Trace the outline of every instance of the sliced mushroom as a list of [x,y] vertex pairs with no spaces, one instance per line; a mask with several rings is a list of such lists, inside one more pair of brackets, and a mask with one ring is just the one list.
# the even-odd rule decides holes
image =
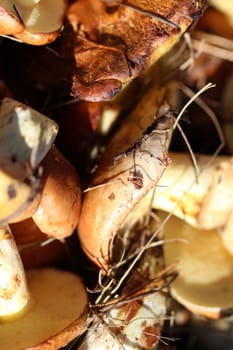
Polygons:
[[36,269],[27,272],[28,287],[27,285],[23,268],[17,249],[10,231],[6,228],[0,228],[1,237],[0,244],[1,258],[0,271],[1,275],[0,288],[0,316],[1,320],[0,335],[1,349],[6,350],[39,349],[57,349],[63,347],[70,341],[81,333],[85,328],[87,313],[87,296],[85,288],[79,277],[67,271],[57,270],[48,268],[44,269]]
[[[178,272],[178,278],[172,283],[170,288],[172,296],[178,301],[193,312],[203,315],[210,318],[217,318],[232,313],[233,301],[233,258],[226,250],[220,237],[216,230],[209,230],[205,231],[193,227],[181,220],[175,217],[171,217],[163,228],[163,232],[165,240],[164,251],[166,265],[175,264]],[[161,220],[167,215],[160,213]]]
[[34,45],[43,45],[55,40],[59,34],[62,27],[67,6],[67,0],[52,0],[48,1],[44,0],[16,0],[13,5],[12,2],[8,0],[2,0],[0,3],[0,7],[2,15],[1,21],[0,34],[12,35],[26,43]]

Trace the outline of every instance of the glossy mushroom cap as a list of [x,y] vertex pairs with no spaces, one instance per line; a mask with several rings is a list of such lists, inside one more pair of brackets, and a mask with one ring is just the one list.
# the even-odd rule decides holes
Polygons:
[[43,166],[44,176],[41,193],[41,199],[37,210],[32,216],[33,220],[40,230],[50,236],[60,239],[71,235],[74,230],[77,226],[79,219],[81,204],[81,192],[78,174],[74,168],[68,160],[66,160],[56,147],[52,147],[40,166]]

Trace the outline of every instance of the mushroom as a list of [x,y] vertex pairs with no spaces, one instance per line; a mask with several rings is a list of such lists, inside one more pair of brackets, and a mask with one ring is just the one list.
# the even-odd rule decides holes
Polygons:
[[81,193],[79,179],[78,175],[76,171],[69,161],[65,159],[63,155],[54,147],[52,147],[42,162],[41,165],[44,171],[44,182],[42,183],[41,196],[38,208],[32,215],[33,220],[40,230],[48,235],[60,239],[68,236],[72,234],[78,223],[81,205]]
[[27,209],[32,206],[33,201],[37,199],[41,183],[41,171],[37,168],[49,150],[56,136],[58,129],[57,124],[40,113],[19,102],[9,98],[4,98],[0,106],[0,179],[1,185],[0,208],[0,224],[5,224],[22,214]]
[[[165,296],[159,293],[153,293],[145,296],[137,301],[129,302],[123,306],[119,307],[113,307],[103,318],[103,323],[96,321],[93,323],[91,328],[87,333],[78,349],[81,350],[106,350],[110,349],[115,350],[122,350],[120,349],[131,350],[154,349],[159,342],[161,334],[161,330],[166,312],[166,300]],[[106,323],[108,327],[105,326]]]
[[228,20],[232,27],[233,27],[233,9],[232,5],[229,1],[225,0],[221,1],[215,0],[208,0],[210,5],[214,6],[218,10],[226,15]]
[[113,257],[114,237],[129,214],[136,205],[157,182],[169,163],[167,152],[173,125],[173,117],[168,108],[167,103],[164,103],[164,99],[168,99],[174,88],[168,86],[158,90],[151,88],[145,95],[133,111],[124,122],[122,126],[108,144],[90,183],[90,189],[85,193],[78,228],[78,234],[83,248],[87,255],[96,263],[100,266],[106,266],[111,265],[111,261]]
[[67,11],[67,18],[76,36],[74,51],[74,56],[76,64],[74,68],[72,92],[74,96],[81,100],[98,101],[109,100],[116,94],[131,80],[143,72],[170,49],[181,37],[194,20],[200,16],[205,6],[205,1],[198,1],[199,6],[195,6],[196,1],[188,0],[176,1],[172,0],[142,1],[127,2],[123,1],[95,0],[80,0],[72,2]]
[[8,0],[2,0],[0,3],[0,17],[1,21],[0,30],[0,34],[9,35],[13,35],[17,38],[26,43],[34,45],[43,45],[51,42],[55,40],[59,34],[63,23],[67,6],[67,0],[52,0],[48,1],[44,0],[16,0],[13,5],[12,2]]
[[71,272],[49,268],[30,270],[26,272],[26,278],[19,254],[12,235],[8,227],[5,226],[0,228],[0,248],[1,256],[0,273],[1,277],[0,282],[0,316],[1,320],[0,335],[1,349],[6,350],[39,349],[58,349],[65,345],[81,333],[85,328],[87,316],[87,306],[88,304],[86,290],[80,278]]
[[207,155],[196,155],[197,163],[199,168],[199,172],[196,177],[192,162],[187,154],[181,153],[169,153],[173,163],[167,169],[163,176],[156,187],[153,194],[148,195],[147,201],[154,208],[160,209],[169,212],[187,222],[193,226],[202,229],[218,229],[225,246],[232,255],[233,253],[232,221],[233,213],[233,158],[230,156],[219,156],[214,158]]
[[[223,243],[217,231],[213,229],[209,230],[204,230],[195,228],[176,217],[172,216],[166,223],[163,228],[163,233],[165,241],[164,247],[165,263],[168,265],[175,263],[178,274],[177,279],[170,285],[170,290],[173,297],[187,308],[193,312],[213,319],[232,314],[233,300],[233,258],[225,248]],[[162,212],[158,214],[162,220],[165,218],[166,214]]]
[[53,122],[27,106],[13,100],[7,98],[2,101],[0,113],[2,117],[1,121],[2,125],[0,130],[2,135],[0,139],[2,146],[0,154],[1,182],[3,185],[1,190],[2,192],[0,199],[1,214],[0,221],[3,223],[12,223],[21,221],[31,217],[40,230],[46,234],[60,239],[71,235],[78,223],[81,201],[81,195],[79,179],[77,173],[74,168],[52,144],[57,132],[57,125]]
[[60,240],[52,238],[40,231],[40,230],[31,217],[27,219],[14,223],[9,224],[11,230],[20,253],[21,258],[23,262],[24,267],[27,269],[35,268],[45,266],[64,266],[67,262],[67,248],[64,240]]

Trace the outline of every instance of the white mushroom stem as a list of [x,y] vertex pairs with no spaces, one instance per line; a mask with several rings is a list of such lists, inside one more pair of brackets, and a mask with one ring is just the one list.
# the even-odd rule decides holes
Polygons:
[[26,306],[29,302],[30,297],[27,286],[24,270],[18,250],[14,240],[13,236],[8,227],[5,226],[0,228],[0,318],[6,318],[11,317],[25,309]]

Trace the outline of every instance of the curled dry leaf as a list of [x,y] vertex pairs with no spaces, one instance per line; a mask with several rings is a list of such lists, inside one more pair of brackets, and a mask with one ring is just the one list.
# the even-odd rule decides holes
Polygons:
[[0,108],[0,178],[1,186],[0,205],[1,211],[0,220],[1,224],[6,223],[20,214],[29,207],[37,195],[41,181],[41,176],[38,172],[38,166],[49,150],[57,134],[58,128],[56,123],[38,112],[23,104],[9,98],[5,98],[2,102]]
[[74,70],[72,91],[74,96],[80,99],[94,101],[110,99],[129,81],[137,76],[170,49],[187,29],[196,17],[200,16],[205,5],[205,1],[181,0],[183,1],[172,0],[142,1],[134,0],[127,2],[123,1],[79,0],[72,3],[68,10],[67,17],[76,35],[76,41],[74,52],[76,66]]
[[124,122],[122,126],[112,138],[105,151],[91,182],[89,191],[85,194],[79,223],[78,232],[83,248],[92,260],[101,265],[107,265],[111,263],[112,255],[113,241],[116,233],[125,220],[128,215],[136,205],[158,181],[170,161],[167,153],[173,126],[173,116],[164,100],[169,99],[172,89],[170,85],[159,90],[153,89],[148,92]]

